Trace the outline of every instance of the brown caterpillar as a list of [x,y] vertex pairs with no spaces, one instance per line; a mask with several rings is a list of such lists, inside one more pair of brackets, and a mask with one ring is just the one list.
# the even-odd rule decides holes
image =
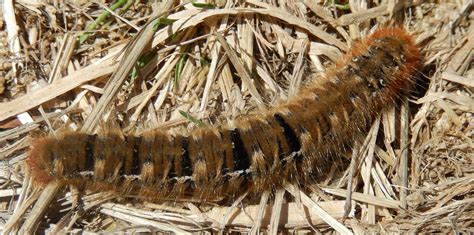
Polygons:
[[158,198],[185,197],[216,200],[223,197],[233,197],[248,192],[255,193],[281,186],[287,182],[304,182],[320,178],[326,171],[331,162],[338,159],[334,155],[342,149],[349,147],[356,134],[366,129],[383,107],[395,101],[413,83],[412,78],[421,61],[419,50],[405,30],[397,27],[379,29],[367,38],[356,43],[343,59],[321,79],[308,85],[293,99],[260,113],[237,119],[234,126],[226,125],[196,129],[188,136],[170,134],[164,131],[157,131],[140,136],[123,136],[119,134],[91,135],[80,133],[71,133],[58,137],[46,137],[38,139],[34,142],[27,161],[32,176],[36,182],[42,185],[53,180],[93,190],[110,190]]

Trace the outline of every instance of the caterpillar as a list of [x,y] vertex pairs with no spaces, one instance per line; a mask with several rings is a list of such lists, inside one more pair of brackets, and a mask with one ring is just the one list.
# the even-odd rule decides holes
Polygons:
[[256,193],[280,187],[286,183],[316,181],[322,177],[334,161],[338,161],[337,153],[350,147],[352,141],[358,133],[363,132],[386,105],[394,103],[413,82],[413,77],[421,63],[420,52],[413,39],[402,27],[385,27],[377,30],[366,38],[355,43],[346,55],[320,79],[315,79],[301,90],[297,96],[272,108],[237,119],[231,124],[196,129],[188,135],[172,134],[165,131],[156,131],[137,136],[123,136],[118,133],[95,135],[80,133],[66,133],[58,137],[43,137],[35,140],[29,153],[27,161],[28,168],[35,182],[41,186],[55,179],[65,184],[93,190],[110,190],[152,197],[196,198],[204,200],[216,200],[240,195],[245,192]]

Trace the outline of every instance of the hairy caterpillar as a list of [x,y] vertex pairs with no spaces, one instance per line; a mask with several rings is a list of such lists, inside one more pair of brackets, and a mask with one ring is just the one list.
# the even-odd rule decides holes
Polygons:
[[405,30],[397,27],[379,29],[367,38],[356,43],[343,59],[321,79],[310,84],[301,91],[297,97],[260,113],[237,119],[233,126],[226,125],[196,129],[188,136],[157,131],[139,136],[122,136],[117,133],[102,135],[91,135],[80,133],[70,133],[57,137],[39,138],[34,142],[27,161],[32,176],[36,182],[42,185],[53,180],[93,190],[111,190],[154,197],[168,197],[172,195],[205,199],[215,199],[235,196],[247,191],[255,193],[280,186],[287,182],[304,182],[320,178],[332,161],[338,160],[333,154],[349,146],[355,135],[366,129],[383,107],[394,102],[412,82],[412,77],[421,61],[419,50]]

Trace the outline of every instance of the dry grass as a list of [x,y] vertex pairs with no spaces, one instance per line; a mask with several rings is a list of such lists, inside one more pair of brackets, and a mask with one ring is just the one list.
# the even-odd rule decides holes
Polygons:
[[[440,232],[474,232],[474,100],[473,96],[474,72],[472,65],[474,38],[471,1],[442,1],[438,3],[411,2],[394,0],[384,4],[373,3],[378,1],[354,0],[347,4],[321,3],[317,1],[290,1],[278,6],[256,0],[233,2],[219,1],[209,5],[170,1],[156,4],[130,1],[108,6],[99,2],[75,1],[57,4],[17,2],[13,6],[4,0],[0,55],[0,91],[2,102],[0,106],[0,226],[4,232],[31,233],[36,230],[83,232],[113,232],[167,231],[181,234],[199,232],[234,231],[255,233],[261,230],[275,235],[278,231],[359,233]],[[243,198],[236,198],[232,205],[211,205],[198,202],[168,202],[156,204],[143,199],[120,198],[108,192],[91,193],[78,197],[77,192],[52,184],[43,190],[36,189],[31,183],[23,163],[29,146],[34,136],[55,133],[65,129],[99,133],[105,128],[121,129],[124,133],[141,133],[148,130],[167,128],[176,131],[186,131],[196,126],[224,122],[259,108],[273,105],[296,94],[300,86],[306,82],[307,73],[323,73],[349,48],[352,41],[367,34],[376,26],[385,25],[390,22],[402,24],[415,35],[425,57],[425,68],[420,74],[421,79],[409,98],[399,106],[388,108],[367,133],[363,145],[354,150],[352,164],[345,169],[332,169],[325,181],[304,192],[292,185],[275,192],[263,194],[260,201],[252,205]],[[101,22],[93,27],[93,19]]]

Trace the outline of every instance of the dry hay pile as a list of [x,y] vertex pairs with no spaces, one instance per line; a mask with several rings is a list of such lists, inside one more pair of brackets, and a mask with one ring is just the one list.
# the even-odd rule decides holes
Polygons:
[[[265,231],[275,235],[278,231],[359,233],[372,232],[474,232],[474,156],[473,152],[474,70],[472,66],[474,39],[474,26],[472,22],[472,3],[468,0],[432,2],[395,0],[391,1],[282,1],[278,4],[253,0],[233,2],[218,1],[207,4],[172,1],[157,3],[130,0],[113,3],[74,1],[54,4],[24,1],[4,1],[1,38],[0,117],[0,227],[7,232],[30,233],[36,229],[51,232],[65,231],[112,232],[168,231],[178,233],[228,231],[254,232]],[[406,103],[387,109],[366,134],[364,143],[354,155],[352,166],[334,167],[325,180],[308,191],[300,191],[294,186],[264,194],[254,205],[237,197],[232,205],[209,204],[196,201],[149,202],[145,199],[132,199],[106,192],[92,192],[77,198],[77,192],[51,185],[42,191],[32,185],[24,166],[26,152],[34,137],[43,134],[53,134],[66,129],[88,132],[110,128],[120,129],[125,133],[141,133],[147,130],[167,128],[185,131],[197,126],[220,123],[256,110],[259,102],[269,107],[295,93],[306,80],[308,73],[322,73],[337,61],[354,40],[368,34],[376,27],[394,23],[402,25],[415,35],[425,57],[424,66],[420,79]]]

